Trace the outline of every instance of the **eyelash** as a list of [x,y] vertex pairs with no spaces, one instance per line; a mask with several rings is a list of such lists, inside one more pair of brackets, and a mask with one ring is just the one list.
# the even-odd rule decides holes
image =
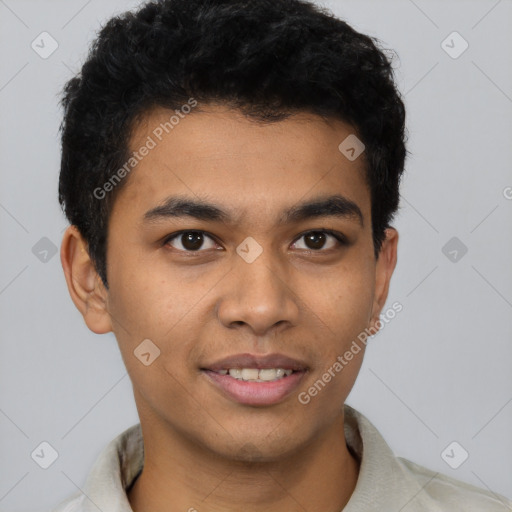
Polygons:
[[[314,229],[302,233],[292,242],[295,243],[305,236],[312,233],[319,233],[331,235],[336,239],[340,247],[344,247],[350,244],[349,243],[345,235],[339,232],[327,229]],[[200,233],[209,237],[217,244],[216,237],[203,230],[182,230],[174,233],[165,238],[162,245],[165,246],[174,239],[183,234],[190,233]],[[200,249],[196,251],[176,249],[175,250],[179,252],[193,255],[206,251]],[[320,249],[316,250],[312,249],[301,249],[309,252],[316,253],[329,252],[335,248],[329,249]]]

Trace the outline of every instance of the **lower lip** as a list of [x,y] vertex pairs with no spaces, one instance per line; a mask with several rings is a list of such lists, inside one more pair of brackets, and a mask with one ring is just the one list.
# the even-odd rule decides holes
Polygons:
[[300,371],[294,372],[290,375],[274,381],[266,382],[252,382],[235,379],[228,374],[224,375],[208,370],[201,370],[207,377],[231,399],[242,404],[258,406],[272,405],[281,401],[294,390],[297,388],[305,373],[304,371]]

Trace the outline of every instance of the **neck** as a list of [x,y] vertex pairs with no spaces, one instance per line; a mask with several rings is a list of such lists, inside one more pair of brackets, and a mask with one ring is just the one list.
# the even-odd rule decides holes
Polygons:
[[246,462],[226,460],[214,454],[190,445],[189,441],[161,432],[144,432],[144,469],[127,495],[134,512],[227,512],[243,510],[247,512],[264,512],[318,510],[329,512],[340,512],[349,500],[357,482],[359,464],[347,448],[344,435],[342,414],[331,427],[306,447],[281,460],[266,462]]

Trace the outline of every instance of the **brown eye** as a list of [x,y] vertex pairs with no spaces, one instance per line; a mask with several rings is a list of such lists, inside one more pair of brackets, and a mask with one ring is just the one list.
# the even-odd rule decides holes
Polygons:
[[[317,251],[321,249],[325,249],[326,250],[334,248],[338,245],[346,245],[346,242],[342,234],[332,233],[328,231],[311,231],[304,234],[297,240],[304,239],[304,243],[305,247],[297,247],[303,249]],[[332,241],[328,247],[325,247],[326,241],[327,243],[330,237]],[[293,245],[295,245],[299,242],[297,242]]]
[[[207,235],[200,231],[188,231],[174,234],[166,240],[165,244],[169,244],[178,250],[185,251],[198,251],[204,246],[205,240],[209,239],[213,244],[213,246],[208,248],[212,248],[216,245],[211,238]],[[170,242],[177,241],[178,248]]]
[[321,249],[324,245],[326,240],[326,236],[324,233],[320,232],[313,232],[305,236],[305,241],[307,246],[312,249]]

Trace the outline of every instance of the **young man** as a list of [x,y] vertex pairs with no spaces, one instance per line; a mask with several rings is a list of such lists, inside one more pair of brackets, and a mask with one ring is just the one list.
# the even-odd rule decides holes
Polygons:
[[367,335],[378,331],[397,257],[398,232],[390,225],[399,203],[399,185],[405,162],[404,106],[394,84],[391,64],[374,41],[314,5],[298,0],[169,0],[144,5],[136,12],[111,19],[100,33],[81,72],[65,88],[59,199],[71,224],[62,239],[61,258],[71,298],[94,333],[114,332],[133,386],[140,423],[125,431],[103,451],[81,491],[60,506],[57,511],[147,512],[290,511],[506,511],[511,504],[506,499],[395,457],[376,429],[362,414],[344,404],[362,364]]

